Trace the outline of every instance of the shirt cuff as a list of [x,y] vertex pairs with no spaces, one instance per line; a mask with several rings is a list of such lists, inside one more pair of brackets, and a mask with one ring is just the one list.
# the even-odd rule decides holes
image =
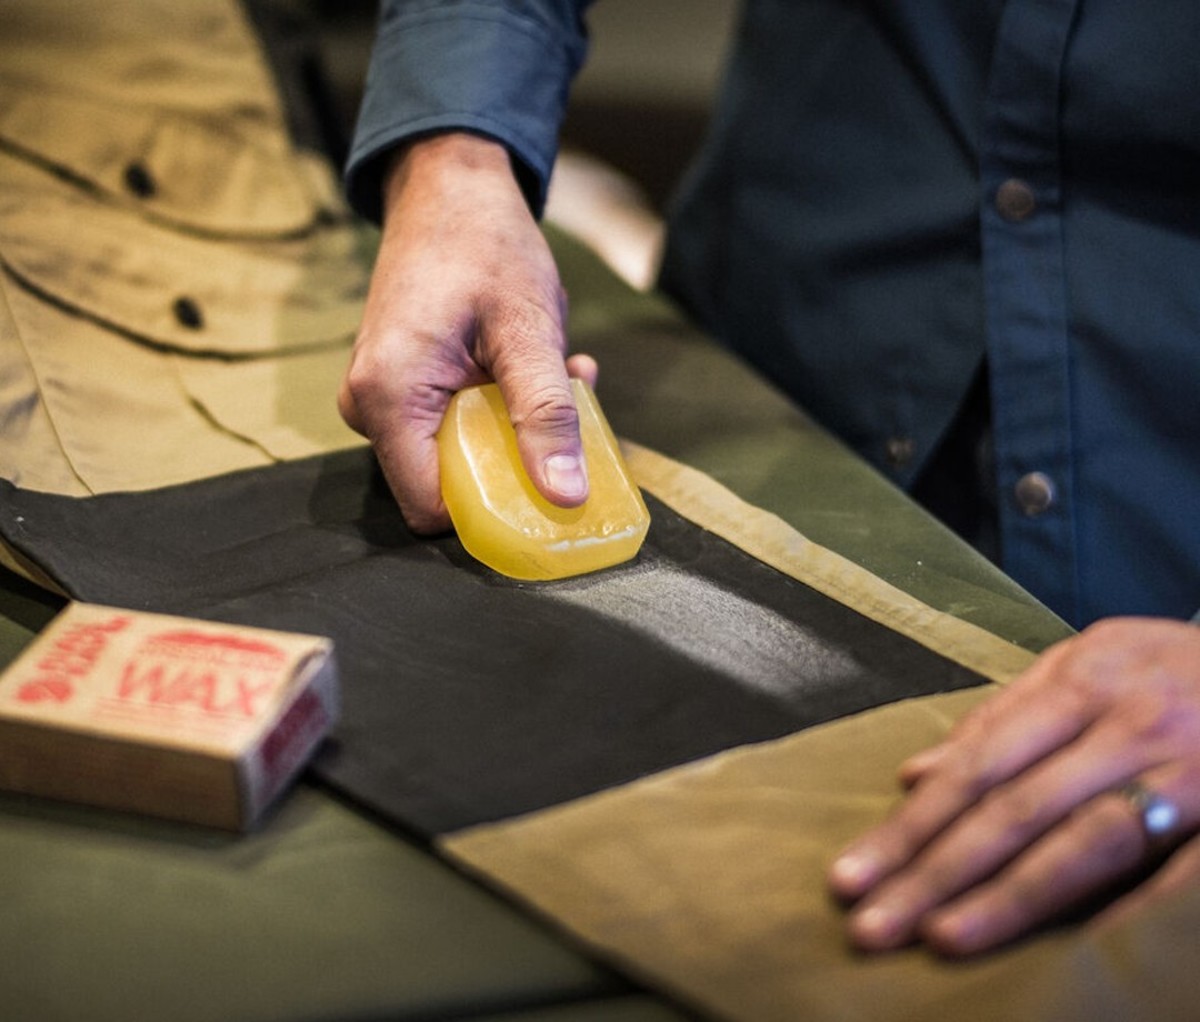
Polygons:
[[403,141],[444,131],[467,130],[505,144],[514,160],[518,178],[535,215],[541,216],[570,83],[586,51],[586,38],[578,10],[583,5],[543,3],[545,18],[477,0],[462,2],[386,2],[367,74],[366,88],[344,177],[348,200],[358,213],[378,223],[382,214],[381,184],[387,154]]

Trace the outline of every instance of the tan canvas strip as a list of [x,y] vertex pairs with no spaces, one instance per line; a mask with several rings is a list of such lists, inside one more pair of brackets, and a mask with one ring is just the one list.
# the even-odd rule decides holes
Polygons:
[[1100,1017],[1153,1022],[1192,1018],[1200,991],[1200,972],[1186,964],[1200,906],[1200,889],[1112,926],[1068,926],[968,963],[943,961],[919,947],[875,957],[854,953],[847,944],[844,916],[826,890],[825,875],[835,851],[884,817],[899,796],[894,767],[907,756],[943,737],[953,721],[995,689],[988,686],[895,704],[760,745],[746,746],[538,813],[449,835],[437,842],[441,853],[524,903],[623,969],[701,1009],[705,1016],[751,1022],[924,1022],[954,1018],[991,1022],[1089,1022]]
[[705,474],[634,443],[623,440],[623,450],[633,476],[639,485],[684,517],[776,569],[991,680],[1006,683],[1032,663],[1033,654],[981,628],[925,604],[831,550],[813,543],[776,515],[749,504]]

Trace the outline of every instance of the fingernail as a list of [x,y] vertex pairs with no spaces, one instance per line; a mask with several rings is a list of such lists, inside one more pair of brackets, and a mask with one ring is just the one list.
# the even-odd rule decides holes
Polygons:
[[987,919],[981,913],[968,910],[953,912],[936,915],[925,928],[926,938],[938,949],[944,953],[961,954],[968,954],[981,949],[985,940]]
[[550,486],[565,498],[575,500],[583,499],[587,492],[587,479],[582,462],[577,456],[565,454],[556,454],[547,458],[544,463],[545,476]]
[[873,906],[853,915],[852,929],[856,942],[867,949],[880,949],[890,947],[898,941],[901,928],[901,917],[893,911],[883,906]]
[[839,892],[849,896],[858,896],[868,889],[877,881],[880,870],[879,863],[869,854],[861,852],[847,852],[835,860],[831,868],[831,878],[835,887]]

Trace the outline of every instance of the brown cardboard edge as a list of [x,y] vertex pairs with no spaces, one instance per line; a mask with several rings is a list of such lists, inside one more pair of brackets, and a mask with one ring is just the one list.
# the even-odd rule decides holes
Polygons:
[[[0,721],[0,743],[6,747],[7,766],[0,759],[0,790],[71,803],[230,830],[241,828],[236,761],[177,748],[129,742],[80,731],[52,727],[32,722],[4,719]],[[75,763],[88,769],[71,769]]]
[[241,829],[248,830],[255,827],[297,778],[337,721],[340,713],[340,693],[336,658],[332,642],[324,640],[322,645],[314,650],[297,665],[287,698],[281,701],[273,718],[267,723],[259,737],[238,761],[238,781]]

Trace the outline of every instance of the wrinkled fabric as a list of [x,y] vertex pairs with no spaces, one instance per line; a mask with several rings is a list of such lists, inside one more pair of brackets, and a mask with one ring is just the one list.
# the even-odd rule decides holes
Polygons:
[[5,4],[0,37],[0,476],[32,489],[77,494],[147,488],[362,443],[338,418],[332,388],[345,363],[365,292],[372,240],[346,212],[327,160],[296,147],[257,40],[235,0],[182,4],[151,0],[116,6],[52,1]]

